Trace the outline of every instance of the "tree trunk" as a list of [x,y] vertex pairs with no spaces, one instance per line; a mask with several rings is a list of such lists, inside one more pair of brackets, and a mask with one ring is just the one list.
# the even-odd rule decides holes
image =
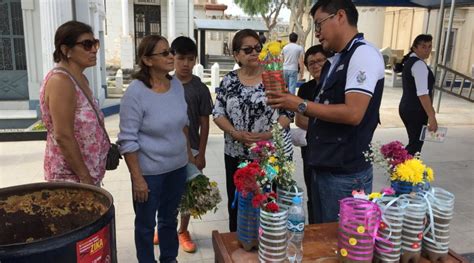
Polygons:
[[312,23],[313,21],[311,16],[310,18],[309,12],[311,8],[311,0],[286,0],[285,4],[291,13],[290,22],[289,26],[290,32],[294,32],[298,34],[298,42],[305,50],[306,40],[309,34],[312,30]]

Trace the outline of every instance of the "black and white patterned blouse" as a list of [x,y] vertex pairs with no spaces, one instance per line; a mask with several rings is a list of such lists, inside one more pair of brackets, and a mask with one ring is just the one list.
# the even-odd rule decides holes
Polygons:
[[[237,131],[262,132],[270,131],[272,124],[281,116],[285,116],[292,120],[294,113],[290,111],[274,109],[267,105],[264,85],[261,83],[255,86],[246,86],[241,83],[239,79],[236,71],[231,71],[223,77],[217,92],[216,100],[213,111],[213,118],[215,119],[222,116],[227,118]],[[235,141],[229,134],[225,133],[225,154],[233,157],[246,158],[250,158],[248,149],[242,143]],[[289,140],[289,147],[285,147],[286,152],[291,158],[292,152],[291,140],[289,133],[285,133],[285,141]]]

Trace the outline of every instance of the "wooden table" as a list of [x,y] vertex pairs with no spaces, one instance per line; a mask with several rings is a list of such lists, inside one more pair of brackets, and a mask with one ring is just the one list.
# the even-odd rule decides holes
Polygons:
[[[327,263],[332,262],[339,262],[336,255],[337,247],[337,223],[329,223],[327,224],[322,224],[306,225],[303,244],[303,262]],[[215,256],[215,262],[224,263],[229,263],[233,262],[238,263],[243,262],[247,263],[258,262],[258,254],[256,250],[248,252],[243,250],[238,244],[236,234],[235,232],[225,233],[220,233],[215,230],[212,233],[212,239]],[[469,262],[450,250],[448,259],[445,263],[465,262]],[[419,262],[426,263],[430,261],[423,259]]]

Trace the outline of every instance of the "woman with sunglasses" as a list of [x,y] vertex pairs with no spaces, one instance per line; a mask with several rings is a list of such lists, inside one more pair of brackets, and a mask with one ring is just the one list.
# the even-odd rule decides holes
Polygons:
[[124,156],[131,176],[134,208],[135,212],[135,245],[139,262],[155,262],[153,240],[156,221],[158,221],[158,234],[160,242],[160,262],[176,262],[178,251],[177,221],[178,207],[185,188],[186,174],[186,166],[189,161],[194,161],[187,139],[187,127],[188,123],[187,106],[184,94],[184,89],[178,78],[169,76],[169,72],[174,69],[174,56],[165,37],[155,35],[149,35],[142,39],[138,49],[139,69],[134,76],[135,80],[131,82],[122,99],[120,111],[120,131],[118,137],[121,152]]
[[[252,159],[248,148],[251,144],[259,141],[272,139],[271,127],[274,121],[278,121],[283,127],[288,127],[294,113],[283,110],[273,110],[266,102],[265,89],[262,82],[263,69],[258,61],[258,55],[262,48],[258,34],[250,29],[245,29],[236,33],[232,41],[233,56],[240,68],[225,75],[218,89],[213,115],[214,121],[220,129],[224,131],[225,149],[226,184],[228,201],[229,225],[230,231],[237,231],[237,209],[232,209],[232,203],[234,199],[235,187],[233,180],[233,175],[241,161]],[[292,149],[290,145],[291,154]]]
[[90,88],[89,83],[83,72],[86,68],[95,66],[100,42],[94,38],[92,28],[88,25],[75,21],[69,21],[58,28],[55,34],[55,50],[53,55],[56,66],[46,75],[40,90],[40,104],[43,122],[47,130],[47,138],[44,162],[45,180],[50,181],[64,181],[85,183],[99,186],[105,172],[106,159],[110,144],[103,128],[104,118]]

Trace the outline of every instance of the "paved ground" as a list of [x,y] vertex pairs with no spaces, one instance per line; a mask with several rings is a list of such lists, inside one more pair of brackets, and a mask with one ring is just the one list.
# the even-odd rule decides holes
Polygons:
[[[438,116],[439,125],[449,127],[447,139],[444,143],[426,143],[423,152],[423,158],[428,165],[432,166],[436,174],[436,182],[432,185],[442,187],[454,193],[456,197],[455,214],[451,227],[451,247],[460,253],[474,252],[474,193],[474,105],[447,95],[442,100],[441,112]],[[228,232],[228,218],[226,208],[224,165],[223,158],[223,142],[222,133],[213,125],[210,137],[206,156],[208,165],[204,172],[212,179],[218,182],[224,199],[216,213],[204,216],[202,220],[192,220],[190,227],[191,236],[197,241],[199,250],[191,255],[180,250],[178,260],[182,262],[214,262],[211,235],[211,230],[218,230],[222,232]],[[0,142],[0,186],[2,187],[43,181],[42,173],[42,163],[44,147],[44,142]],[[116,207],[117,241],[119,262],[136,262],[133,235],[133,224],[134,216],[132,205],[129,175],[125,164],[123,161],[118,170],[107,173],[104,182],[104,188],[112,193]],[[400,89],[386,88],[384,94],[381,111],[382,115],[382,125],[377,129],[374,140],[386,142],[398,139],[403,142],[407,141],[406,133],[398,116],[398,103],[401,93]],[[106,118],[106,126],[112,137],[116,137],[118,129],[118,115]],[[298,148],[295,152],[295,159],[297,163],[296,179],[300,185],[304,185],[301,160]],[[376,171],[374,178],[374,190],[380,189],[388,184],[387,180],[380,171]],[[160,251],[157,246],[156,253]]]

